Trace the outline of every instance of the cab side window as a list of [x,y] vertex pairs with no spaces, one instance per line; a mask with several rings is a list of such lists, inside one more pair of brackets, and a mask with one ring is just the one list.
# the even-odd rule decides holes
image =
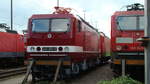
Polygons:
[[78,27],[77,25],[78,29],[78,32],[81,32],[81,21],[78,21]]

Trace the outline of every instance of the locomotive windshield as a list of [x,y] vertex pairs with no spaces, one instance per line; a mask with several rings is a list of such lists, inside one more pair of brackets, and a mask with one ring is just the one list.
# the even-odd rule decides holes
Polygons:
[[117,19],[117,28],[121,30],[144,30],[144,16],[119,16]]
[[35,32],[67,32],[69,30],[70,24],[69,19],[36,19],[32,20],[32,31]]

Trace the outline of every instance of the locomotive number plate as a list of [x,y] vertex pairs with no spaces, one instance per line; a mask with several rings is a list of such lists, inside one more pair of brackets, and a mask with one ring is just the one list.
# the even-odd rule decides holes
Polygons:
[[57,51],[57,47],[44,47],[43,46],[42,51]]

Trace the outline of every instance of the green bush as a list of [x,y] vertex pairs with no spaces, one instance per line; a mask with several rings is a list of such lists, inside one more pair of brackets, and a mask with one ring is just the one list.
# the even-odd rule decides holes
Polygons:
[[116,78],[112,80],[105,80],[98,83],[96,84],[143,84],[141,82],[134,80],[130,77],[128,76],[122,76],[117,78]]

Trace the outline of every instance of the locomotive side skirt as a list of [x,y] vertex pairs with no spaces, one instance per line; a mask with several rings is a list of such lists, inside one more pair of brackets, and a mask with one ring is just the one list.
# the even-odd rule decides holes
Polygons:
[[24,52],[0,52],[0,58],[4,58],[15,57],[24,57]]

